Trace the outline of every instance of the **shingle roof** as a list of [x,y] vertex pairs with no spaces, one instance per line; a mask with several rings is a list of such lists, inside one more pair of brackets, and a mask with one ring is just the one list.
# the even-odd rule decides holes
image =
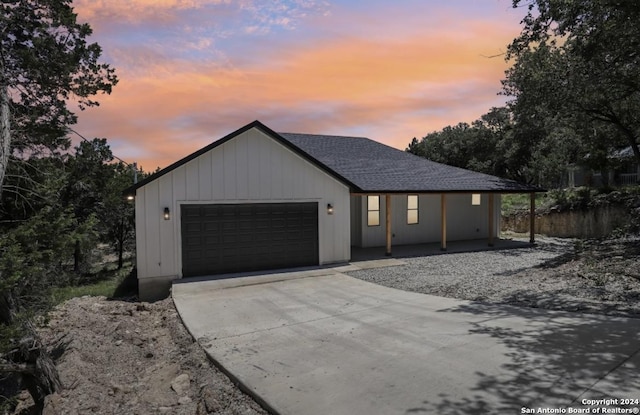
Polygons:
[[354,192],[367,193],[398,193],[409,192],[418,193],[469,192],[522,193],[534,192],[543,190],[529,185],[434,162],[388,146],[366,138],[288,133],[277,133],[258,121],[254,121],[163,169],[140,182],[124,190],[124,195],[135,195],[135,190],[247,131],[252,128],[257,128],[335,177],[350,187]]
[[531,186],[485,174],[434,162],[363,137],[351,137],[286,133],[279,133],[280,136],[357,187],[357,191],[368,192],[529,192],[542,190]]

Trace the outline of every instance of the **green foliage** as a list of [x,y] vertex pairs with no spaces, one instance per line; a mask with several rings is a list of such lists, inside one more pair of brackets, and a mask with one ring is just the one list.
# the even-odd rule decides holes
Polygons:
[[14,294],[31,308],[40,310],[46,308],[47,303],[39,304],[43,294],[52,286],[66,284],[74,280],[66,271],[71,261],[77,240],[84,250],[91,247],[97,239],[95,228],[96,220],[94,216],[83,222],[78,221],[70,211],[57,206],[47,206],[17,226],[10,229],[6,229],[0,237],[0,270],[3,277],[0,281],[0,290],[11,290]]
[[629,186],[615,189],[609,188],[598,188],[582,187],[567,189],[555,189],[546,193],[544,201],[539,205],[539,212],[554,211],[583,210],[606,206],[618,206],[627,209],[631,212],[640,207],[640,186]]
[[54,287],[51,291],[51,303],[56,305],[75,297],[79,297],[87,295],[92,296],[103,296],[109,298],[113,298],[118,296],[117,290],[124,282],[131,272],[132,264],[129,263],[120,268],[115,265],[111,265],[102,270],[88,276],[88,280],[93,282],[85,284]]
[[434,161],[501,177],[529,183],[535,183],[544,187],[552,187],[557,185],[566,165],[573,161],[566,155],[575,150],[568,135],[557,131],[545,140],[540,139],[548,132],[541,127],[535,131],[531,130],[531,123],[516,122],[510,107],[495,108],[471,124],[461,123],[453,127],[446,127],[441,131],[429,134],[419,141],[414,138],[407,151]]
[[[528,213],[530,210],[530,194],[505,194],[501,196],[501,215],[506,216],[523,213]],[[546,200],[547,196],[545,193],[536,193],[536,206],[540,206]]]
[[102,241],[109,244],[118,256],[118,268],[123,267],[123,255],[125,251],[133,249],[133,245],[135,237],[134,204],[123,197],[122,191],[133,183],[133,174],[130,168],[122,163],[109,166],[112,168],[112,173],[105,185],[102,195],[102,200],[100,204],[96,206],[96,212],[100,221],[100,229]]
[[512,149],[510,144],[512,135],[513,123],[508,108],[492,108],[490,112],[484,115],[470,125],[466,123],[460,123],[455,126],[449,126],[438,132],[430,133],[419,141],[414,138],[408,147],[407,151],[434,161],[455,166],[498,176],[521,180],[525,179],[518,156],[508,151]]
[[[61,384],[53,363],[37,338],[31,321],[34,316],[44,314],[50,304],[52,287],[78,283],[79,274],[90,262],[89,255],[98,242],[98,215],[90,203],[97,201],[102,187],[100,172],[94,175],[90,183],[75,180],[85,178],[83,168],[109,173],[103,158],[92,157],[94,153],[101,154],[92,147],[81,146],[72,164],[65,155],[71,144],[68,134],[69,126],[76,122],[76,116],[67,106],[69,99],[82,110],[98,104],[93,97],[99,93],[110,93],[117,80],[113,69],[109,65],[98,62],[102,51],[97,44],[86,41],[91,34],[90,25],[78,23],[69,0],[8,0],[0,2],[0,358],[20,363],[37,363],[35,373],[26,376],[32,385],[29,390],[40,410],[44,403],[44,395],[55,392]],[[28,352],[17,346],[24,335],[31,338]],[[108,149],[105,142],[97,140],[97,150]],[[73,272],[68,272],[71,261]]]
[[548,192],[546,203],[540,209],[547,210],[563,211],[570,210],[585,210],[596,206],[598,190],[585,187],[578,187],[580,188],[564,189],[555,189]]
[[523,20],[522,32],[508,47],[506,57],[513,65],[506,72],[502,93],[512,98],[507,108],[493,109],[471,125],[463,123],[429,134],[420,141],[414,138],[407,151],[436,161],[550,188],[560,186],[567,167],[577,165],[605,173],[616,165],[610,154],[629,145],[640,164],[640,55],[637,51],[640,44],[640,2],[612,2],[600,0],[513,0],[514,7],[526,6],[528,11]]
[[73,97],[81,109],[98,104],[92,97],[99,93],[110,93],[117,80],[114,70],[109,65],[99,62],[101,51],[100,45],[86,41],[93,31],[88,24],[79,24],[71,6],[71,0],[11,0],[0,3],[0,84],[0,88],[8,88],[12,109],[11,132],[12,147],[14,151],[31,153],[45,149],[52,152],[70,147],[66,134],[67,126],[76,123],[76,115],[67,108],[67,101]]
[[[640,56],[637,51],[640,40],[640,4],[636,2],[611,2],[600,0],[578,0],[569,2],[557,0],[535,0],[527,3],[529,11],[523,20],[523,30],[508,48],[507,58],[515,60],[513,67],[507,71],[503,85],[504,93],[515,98],[511,104],[516,122],[523,128],[523,133],[535,137],[536,141],[548,141],[556,129],[564,128],[565,132],[560,138],[568,136],[573,143],[565,151],[575,148],[581,161],[596,169],[607,169],[608,155],[615,149],[630,145],[640,163],[638,146],[640,131],[640,119],[637,115],[640,108]],[[514,7],[520,6],[525,1],[515,0]]]

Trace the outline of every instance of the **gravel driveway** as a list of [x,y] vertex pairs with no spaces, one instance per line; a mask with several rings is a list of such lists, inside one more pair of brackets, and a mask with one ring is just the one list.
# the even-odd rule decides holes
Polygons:
[[[541,238],[535,247],[466,253],[454,253],[401,259],[406,265],[351,272],[347,272],[350,276],[392,288],[453,298],[501,304],[509,304],[540,308],[640,317],[640,280],[626,275],[612,274],[599,269],[589,273],[584,269],[591,269],[589,252],[582,256],[576,254],[574,239]],[[609,262],[628,261],[618,268],[626,269],[633,268],[638,269],[638,257],[629,258],[619,255],[596,260],[605,271]]]

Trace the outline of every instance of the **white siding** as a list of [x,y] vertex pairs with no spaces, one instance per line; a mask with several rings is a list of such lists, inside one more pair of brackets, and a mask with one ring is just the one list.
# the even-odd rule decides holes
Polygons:
[[486,194],[481,194],[481,204],[476,206],[472,205],[472,194],[447,194],[447,241],[479,239],[488,237],[488,200],[489,196]]
[[351,207],[351,246],[362,246],[362,234],[363,216],[361,204],[363,198],[357,195],[352,195],[350,199]]
[[[136,200],[136,214],[138,265],[138,279],[168,276],[181,276],[180,205],[196,203],[307,202],[317,202],[319,214],[319,256],[321,264],[348,261],[350,257],[350,203],[348,187],[333,178],[309,162],[257,129],[251,129],[138,189]],[[166,221],[161,217],[165,206],[171,210],[171,220]],[[330,202],[334,207],[334,215],[328,215],[326,207]]]
[[[419,219],[418,224],[407,224],[407,194],[391,196],[392,245],[399,245],[423,243],[440,242],[441,236],[441,194],[421,194],[418,198]],[[488,194],[482,194],[480,206],[471,206],[471,194],[447,194],[447,241],[478,239],[488,237]],[[356,209],[360,216],[359,229],[354,225],[353,233],[358,233],[358,236],[352,237],[354,245],[364,247],[384,246],[386,242],[386,236],[385,217],[386,213],[385,198],[381,193],[380,226],[368,226],[366,222],[367,212],[366,196],[353,196],[360,199],[360,205],[352,202],[352,209]],[[495,195],[494,200],[494,235],[498,236],[500,213],[500,195]],[[354,211],[352,218],[357,216]]]

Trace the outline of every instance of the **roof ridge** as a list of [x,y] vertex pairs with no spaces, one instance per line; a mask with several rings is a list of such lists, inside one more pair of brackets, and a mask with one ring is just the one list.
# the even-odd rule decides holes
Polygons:
[[325,137],[338,138],[347,138],[364,139],[372,141],[376,141],[372,139],[367,137],[361,136],[335,135],[331,134],[324,134],[304,133],[282,132],[277,132],[278,134],[283,135],[288,135],[309,136]]

